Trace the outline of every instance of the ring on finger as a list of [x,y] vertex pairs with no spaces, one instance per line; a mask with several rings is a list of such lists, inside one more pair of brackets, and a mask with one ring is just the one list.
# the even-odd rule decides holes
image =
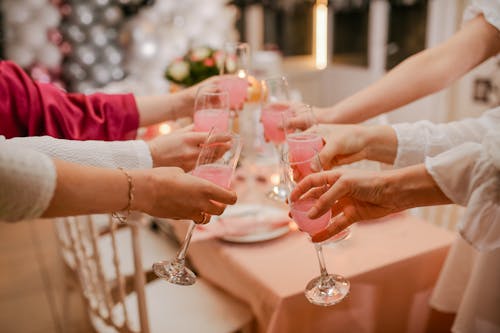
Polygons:
[[201,212],[202,219],[200,223],[201,224],[206,224],[210,221],[211,215],[206,213],[207,212]]

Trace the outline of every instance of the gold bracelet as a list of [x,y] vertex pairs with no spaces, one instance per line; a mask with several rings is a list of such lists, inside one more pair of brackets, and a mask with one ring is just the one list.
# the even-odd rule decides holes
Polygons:
[[126,223],[129,216],[130,216],[131,212],[131,208],[134,197],[134,186],[132,181],[132,177],[130,175],[127,171],[120,167],[118,169],[122,171],[126,176],[128,184],[128,202],[126,206],[126,207],[121,210],[126,212],[126,213],[125,217],[117,212],[112,212],[112,216],[116,219],[121,223]]

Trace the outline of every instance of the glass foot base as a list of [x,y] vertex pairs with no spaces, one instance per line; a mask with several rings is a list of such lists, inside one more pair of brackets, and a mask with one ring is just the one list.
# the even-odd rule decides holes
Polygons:
[[287,189],[283,186],[275,185],[266,195],[270,199],[282,202],[286,202],[287,199],[289,194]]
[[171,283],[179,285],[193,285],[196,281],[196,276],[190,269],[185,266],[184,262],[175,260],[173,261],[162,261],[154,263],[152,268],[155,274],[159,277]]
[[330,306],[340,302],[348,295],[350,288],[350,282],[341,276],[334,274],[330,274],[324,277],[319,277],[315,278],[308,283],[305,290],[305,295],[310,303],[321,306]]

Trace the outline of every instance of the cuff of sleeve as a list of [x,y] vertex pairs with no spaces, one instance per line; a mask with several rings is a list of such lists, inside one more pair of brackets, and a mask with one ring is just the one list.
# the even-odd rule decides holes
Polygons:
[[477,169],[476,163],[481,154],[481,145],[474,143],[466,143],[442,153],[434,157],[427,157],[425,160],[425,167],[431,176],[446,196],[455,203],[463,206],[467,205],[471,194],[474,188],[474,183],[478,182],[476,173]]
[[133,147],[135,151],[136,155],[138,159],[138,168],[141,169],[148,169],[153,167],[153,163],[151,153],[149,149],[149,147],[146,142],[141,140],[136,140],[138,141],[133,141]]
[[463,17],[463,21],[464,23],[472,19],[481,14],[483,14],[486,21],[495,27],[500,31],[500,6],[497,2],[489,0],[476,0],[473,5],[469,6],[465,11]]
[[56,189],[57,177],[56,169],[53,160],[49,157],[45,155],[41,155],[40,163],[43,165],[45,170],[44,179],[45,186],[42,187],[44,192],[40,194],[40,199],[37,204],[34,204],[32,211],[28,213],[30,215],[34,217],[39,217],[47,210],[54,195]]
[[394,163],[394,168],[399,168],[420,163],[422,163],[424,159],[424,155],[425,145],[421,141],[422,139],[417,138],[415,128],[412,124],[404,123],[392,125],[397,137],[397,154]]

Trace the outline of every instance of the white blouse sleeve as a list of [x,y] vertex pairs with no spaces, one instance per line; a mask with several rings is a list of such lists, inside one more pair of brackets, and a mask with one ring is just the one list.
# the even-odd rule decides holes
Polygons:
[[500,0],[474,0],[470,6],[466,8],[463,18],[464,22],[468,21],[474,18],[479,14],[483,14],[487,22],[499,29],[500,31]]
[[465,215],[458,228],[463,238],[480,251],[490,251],[500,247],[500,132],[497,128],[497,131],[488,133],[481,144],[477,143],[466,143],[433,157],[426,158],[425,162],[426,168],[446,196],[454,202],[467,207]]
[[500,107],[485,112],[480,118],[469,118],[444,124],[437,124],[427,121],[421,121],[414,123],[405,123],[392,125],[393,129],[395,130],[398,142],[397,155],[394,164],[397,168],[424,162],[425,157],[434,156],[459,145],[465,142],[481,142],[486,132],[500,128]]
[[0,221],[17,221],[25,219],[30,219],[39,217],[47,208],[54,194],[56,183],[56,172],[55,167],[50,157],[39,152],[6,142],[1,136],[0,139]]
[[106,142],[102,141],[77,141],[57,139],[47,136],[42,137],[25,137],[8,139],[7,141],[44,153],[54,158],[80,164],[101,167],[113,168],[120,167],[131,169],[143,169],[152,167],[152,158],[147,144],[143,141],[139,140]]

